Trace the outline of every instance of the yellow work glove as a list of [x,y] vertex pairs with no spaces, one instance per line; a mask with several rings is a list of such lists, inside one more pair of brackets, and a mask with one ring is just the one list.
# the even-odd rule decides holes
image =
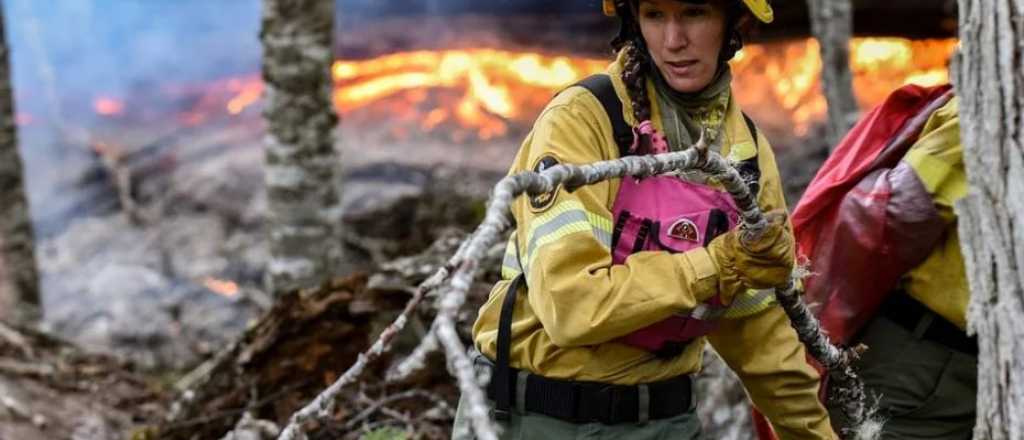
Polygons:
[[769,224],[760,236],[750,243],[743,243],[740,229],[733,230],[714,239],[708,246],[708,251],[718,268],[719,280],[719,289],[724,303],[729,304],[736,295],[750,288],[758,289],[776,287],[786,283],[793,269],[794,261],[793,255],[794,241],[787,227],[785,211],[774,211],[765,215]]

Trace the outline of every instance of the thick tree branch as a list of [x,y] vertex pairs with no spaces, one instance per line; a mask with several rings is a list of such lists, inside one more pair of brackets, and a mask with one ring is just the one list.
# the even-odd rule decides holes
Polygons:
[[[328,415],[343,386],[355,381],[369,362],[388,349],[390,341],[404,327],[409,315],[418,305],[427,292],[439,287],[451,277],[448,290],[443,291],[439,299],[440,307],[432,329],[445,351],[460,389],[470,404],[466,409],[478,438],[486,440],[498,439],[495,427],[490,419],[482,386],[477,381],[471,362],[455,329],[456,316],[463,303],[485,253],[513,224],[510,207],[515,198],[525,193],[532,195],[548,193],[561,185],[570,190],[614,178],[629,176],[643,177],[690,170],[700,170],[716,178],[733,197],[740,209],[745,238],[752,239],[764,229],[767,223],[742,177],[723,157],[708,151],[703,139],[693,148],[679,152],[650,156],[634,156],[579,166],[559,165],[539,173],[525,172],[503,178],[495,187],[483,222],[444,267],[417,288],[417,293],[396,320],[343,376],[305,407],[294,414],[278,440],[304,439],[307,421]],[[819,326],[804,326],[796,328],[802,341],[819,345],[809,350],[813,355],[822,356],[824,365],[844,365],[851,356],[829,345]],[[803,313],[809,316],[806,308],[789,289],[789,301],[781,300],[786,290],[779,290],[780,302],[798,311],[786,310],[790,315]]]

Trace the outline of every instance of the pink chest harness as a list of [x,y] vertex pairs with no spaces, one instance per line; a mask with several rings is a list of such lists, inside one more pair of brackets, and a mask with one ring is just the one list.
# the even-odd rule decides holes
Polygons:
[[[631,254],[646,251],[685,252],[708,244],[711,240],[736,226],[739,214],[737,207],[728,194],[707,186],[685,181],[673,176],[657,176],[638,180],[630,177],[624,178],[612,209],[615,222],[612,237],[613,264],[623,264]],[[622,337],[621,342],[655,352],[671,355],[683,348],[691,339],[708,334],[717,327],[717,319],[724,315],[727,308],[716,295],[692,310],[684,311]]]

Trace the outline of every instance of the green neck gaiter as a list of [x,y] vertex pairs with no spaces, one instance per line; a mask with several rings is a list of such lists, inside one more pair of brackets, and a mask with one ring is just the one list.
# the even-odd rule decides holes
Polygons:
[[671,88],[662,76],[658,69],[654,68],[653,82],[657,94],[659,107],[666,137],[672,150],[677,151],[696,142],[700,135],[701,129],[706,129],[709,136],[708,143],[717,146],[722,129],[731,94],[731,71],[728,64],[723,64],[712,82],[701,91],[693,93],[681,93]]

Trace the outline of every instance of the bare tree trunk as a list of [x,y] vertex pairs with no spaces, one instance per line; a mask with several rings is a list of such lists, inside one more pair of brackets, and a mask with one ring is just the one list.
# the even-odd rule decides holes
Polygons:
[[271,290],[275,292],[317,284],[326,278],[340,261],[342,245],[338,232],[341,215],[340,210],[339,159],[334,147],[335,131],[338,119],[332,105],[333,84],[331,74],[334,10],[334,0],[264,0],[261,37],[264,47],[265,116],[268,131],[265,143],[266,176],[271,250],[268,279]]
[[979,340],[979,371],[977,423],[973,438],[995,440],[1024,438],[1024,225],[1024,75],[1024,3],[1020,0],[959,0],[962,53],[955,73],[957,89],[961,99],[960,111],[964,156],[970,191],[956,208],[959,219],[959,233],[971,290],[971,300],[968,310],[968,330],[977,333]]
[[849,60],[849,43],[852,36],[853,24],[853,13],[851,0],[807,0],[812,32],[819,43],[822,61],[822,85],[828,106],[828,116],[829,146],[834,147],[859,118],[859,109],[853,92],[852,77]]
[[18,150],[12,89],[10,79],[9,59],[2,7],[0,2],[0,318],[23,324],[31,324],[38,320],[40,313],[39,279],[34,252],[34,236],[29,214],[29,207],[24,190],[22,164]]

